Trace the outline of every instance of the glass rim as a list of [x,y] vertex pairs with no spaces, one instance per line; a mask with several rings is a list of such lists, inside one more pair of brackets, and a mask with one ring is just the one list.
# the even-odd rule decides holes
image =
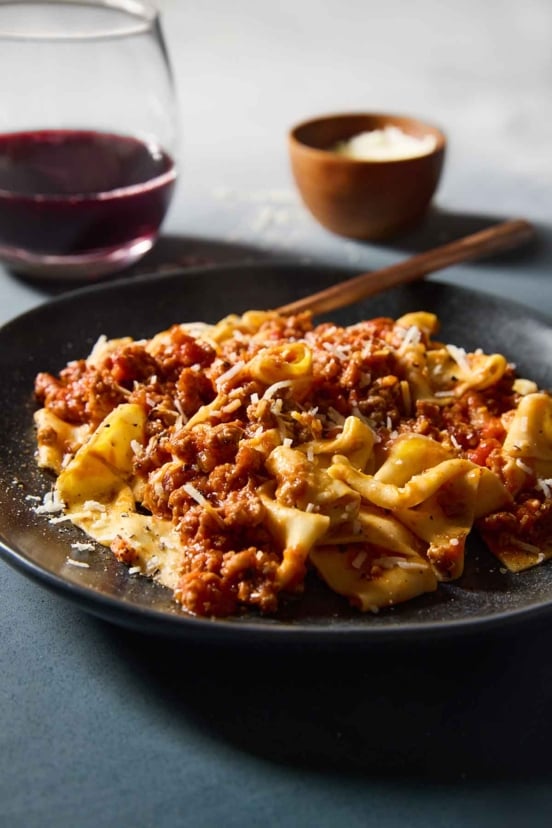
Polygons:
[[[159,11],[153,3],[148,0],[0,0],[0,40],[29,41],[68,41],[101,40],[133,36],[145,33],[155,28],[159,19]],[[96,8],[100,10],[121,12],[128,16],[128,22],[110,26],[109,21],[90,30],[79,29],[64,32],[59,23],[57,30],[42,31],[37,27],[33,28],[32,23],[9,27],[2,20],[2,11],[8,7],[15,8],[26,6]]]

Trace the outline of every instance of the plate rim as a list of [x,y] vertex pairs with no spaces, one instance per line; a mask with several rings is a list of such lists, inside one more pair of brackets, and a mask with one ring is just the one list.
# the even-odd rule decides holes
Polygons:
[[0,541],[0,557],[13,569],[91,615],[123,627],[171,638],[185,639],[201,637],[202,641],[213,640],[223,643],[240,639],[235,643],[295,643],[299,645],[314,643],[330,646],[334,644],[371,645],[395,643],[403,643],[412,639],[437,640],[477,634],[483,631],[492,631],[516,624],[534,621],[549,614],[552,609],[552,601],[497,613],[482,617],[475,616],[430,623],[405,622],[394,625],[372,627],[368,626],[323,625],[313,626],[276,620],[269,624],[252,619],[204,617],[182,614],[168,614],[158,610],[120,601],[112,596],[66,579],[41,566],[37,562]]
[[[132,275],[123,275],[78,286],[44,300],[0,324],[0,336],[12,326],[19,324],[43,309],[65,304],[81,297],[128,288],[137,284],[142,285],[158,281],[168,281],[179,278],[195,278],[209,273],[263,269],[302,270],[306,272],[339,273],[343,277],[339,281],[359,275],[359,269],[347,264],[328,263],[280,258],[264,259],[224,264],[207,264],[191,267],[176,267],[158,272],[154,271]],[[349,307],[404,287],[412,286],[418,283],[431,283],[470,296],[475,296],[497,302],[503,307],[529,315],[545,325],[552,328],[552,314],[546,313],[516,298],[505,297],[493,291],[452,282],[439,278],[443,271],[438,271],[420,278],[382,291],[348,306]],[[361,273],[370,273],[369,269]]]

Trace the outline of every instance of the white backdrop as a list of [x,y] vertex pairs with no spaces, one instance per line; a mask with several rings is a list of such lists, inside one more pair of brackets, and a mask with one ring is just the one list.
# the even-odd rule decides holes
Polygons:
[[289,181],[284,137],[290,124],[305,117],[335,110],[374,110],[407,112],[438,122],[449,135],[450,151],[439,198],[447,207],[485,212],[498,210],[545,221],[552,219],[552,2],[546,0],[281,0],[159,0],[173,62],[182,116],[182,159],[186,168],[181,197],[197,186],[283,186]]

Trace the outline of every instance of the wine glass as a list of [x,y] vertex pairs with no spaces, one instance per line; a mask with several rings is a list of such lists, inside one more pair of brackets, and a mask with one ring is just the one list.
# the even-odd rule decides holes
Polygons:
[[40,277],[86,280],[104,276],[130,266],[152,248],[171,200],[176,180],[177,123],[172,75],[158,11],[148,2],[135,0],[0,0],[0,260],[14,270]]

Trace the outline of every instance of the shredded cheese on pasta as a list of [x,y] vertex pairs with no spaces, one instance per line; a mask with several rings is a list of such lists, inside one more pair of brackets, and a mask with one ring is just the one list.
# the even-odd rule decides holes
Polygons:
[[[148,340],[99,338],[88,358],[68,364],[57,377],[41,373],[36,380],[38,463],[56,473],[55,487],[34,510],[54,521],[69,519],[128,565],[130,574],[150,576],[172,589],[176,601],[189,613],[224,616],[250,609],[276,614],[282,601],[301,600],[309,569],[361,611],[378,611],[437,589],[440,582],[461,577],[468,536],[477,529],[504,567],[517,572],[552,557],[552,398],[530,381],[515,376],[513,364],[500,354],[487,354],[433,339],[439,324],[433,313],[410,313],[398,319],[375,319],[347,327],[325,323],[316,327],[308,314],[287,318],[273,312],[251,311],[214,324],[175,325]],[[73,549],[89,550],[89,544],[76,542]],[[67,556],[70,566],[88,566]]]

